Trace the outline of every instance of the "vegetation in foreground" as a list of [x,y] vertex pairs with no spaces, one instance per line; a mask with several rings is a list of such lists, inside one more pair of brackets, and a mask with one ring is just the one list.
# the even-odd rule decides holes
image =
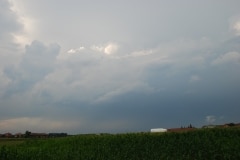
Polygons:
[[3,142],[0,139],[0,159],[3,160],[61,160],[69,160],[67,159],[76,160],[121,160],[126,159],[131,160],[156,160],[167,159],[171,160],[182,159],[187,160],[214,159],[218,160],[222,159],[231,160],[240,159],[240,128],[229,128],[225,129],[221,128],[222,129],[203,129],[180,133],[143,133],[121,134],[111,135],[113,134],[87,135],[82,135],[62,138],[42,139],[28,139],[17,141],[11,145],[7,145],[7,141]]

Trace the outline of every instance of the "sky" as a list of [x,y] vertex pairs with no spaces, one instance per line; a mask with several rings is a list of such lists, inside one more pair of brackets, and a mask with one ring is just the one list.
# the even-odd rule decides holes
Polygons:
[[175,128],[191,124],[196,127],[211,124],[236,123],[240,122],[239,116],[240,110],[240,0],[175,0],[171,1],[163,0],[91,0],[70,0],[66,1],[52,0],[0,0],[0,133],[10,132],[15,133],[28,131],[35,132],[65,132],[70,134],[93,133],[118,133],[150,131],[151,128]]

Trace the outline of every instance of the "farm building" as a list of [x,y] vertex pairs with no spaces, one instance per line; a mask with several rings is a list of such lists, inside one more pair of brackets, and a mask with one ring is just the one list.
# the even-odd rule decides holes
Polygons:
[[202,126],[202,128],[215,128],[219,126],[216,125],[206,125]]
[[10,133],[5,133],[4,136],[6,138],[12,138],[14,136]]
[[20,133],[17,133],[13,136],[16,138],[20,138],[24,137],[24,134]]
[[151,129],[150,132],[153,133],[158,133],[167,132],[167,129],[161,128],[153,128],[155,129]]

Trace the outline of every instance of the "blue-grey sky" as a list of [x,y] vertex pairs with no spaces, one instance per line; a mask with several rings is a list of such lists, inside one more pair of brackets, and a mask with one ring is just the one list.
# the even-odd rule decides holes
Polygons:
[[127,132],[148,131],[152,128],[170,128],[184,126],[191,124],[197,127],[208,124],[218,124],[232,122],[240,122],[239,116],[240,112],[240,0],[175,0],[171,1],[163,0],[100,0],[87,1],[83,0],[70,0],[66,1],[52,0],[0,0],[0,132],[24,132],[28,130],[35,132],[65,132],[73,134],[81,133],[118,132]]

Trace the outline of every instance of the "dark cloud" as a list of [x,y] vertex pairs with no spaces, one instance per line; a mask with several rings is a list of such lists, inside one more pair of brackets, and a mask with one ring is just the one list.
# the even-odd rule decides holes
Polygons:
[[[22,128],[48,131],[63,131],[74,133],[148,131],[152,128],[161,127],[165,128],[185,126],[191,123],[198,127],[206,124],[206,116],[209,121],[215,117],[215,123],[235,122],[239,121],[240,87],[240,37],[229,34],[234,28],[230,25],[237,24],[237,18],[229,25],[228,20],[239,12],[238,2],[222,2],[212,1],[190,2],[184,0],[180,2],[154,1],[134,1],[113,3],[109,1],[85,2],[29,1],[23,2],[23,8],[18,1],[12,1],[17,12],[13,12],[12,7],[8,1],[0,0],[0,43],[0,63],[0,110],[0,128],[16,131]],[[21,46],[25,46],[21,52],[13,37],[24,29],[28,39],[39,39],[27,45],[22,41]],[[49,41],[60,43],[62,50],[58,44],[49,44]],[[56,2],[59,7],[56,11]],[[23,20],[20,24],[19,17]],[[25,123],[29,122],[29,128]]]
[[58,55],[60,50],[60,46],[56,44],[51,44],[48,46],[44,45],[44,44],[38,41],[33,41],[31,44],[26,46],[26,51],[25,55],[24,55],[20,65],[23,69],[25,71],[29,72],[33,74],[34,72],[37,74],[41,75],[41,72],[45,75],[50,72],[51,72],[54,66],[55,61],[57,56]]
[[6,93],[6,95],[22,92],[29,90],[36,83],[40,81],[49,73],[53,71],[56,60],[57,55],[58,55],[60,50],[60,46],[56,44],[52,44],[48,46],[45,45],[41,42],[37,41],[33,41],[31,44],[26,46],[24,55],[23,56],[19,64],[19,65],[9,67],[5,69],[5,74],[15,83],[12,83],[11,87],[9,87]]
[[[16,114],[10,113],[16,106],[9,109],[5,113],[14,116],[26,114],[33,117],[39,116],[43,118],[56,120],[58,117],[67,122],[75,121],[80,123],[75,125],[70,130],[75,133],[80,132],[84,133],[91,132],[118,132],[147,131],[151,128],[160,127],[164,128],[185,126],[191,123],[196,126],[199,127],[207,123],[205,117],[209,115],[213,115],[225,118],[215,122],[233,121],[237,121],[240,90],[239,80],[240,82],[240,67],[239,62],[228,58],[228,63],[221,63],[213,64],[213,62],[225,55],[229,54],[230,49],[225,53],[217,51],[228,46],[229,42],[223,43],[216,45],[214,49],[203,48],[189,48],[181,47],[172,51],[165,49],[163,53],[158,48],[151,52],[146,51],[131,53],[122,59],[121,55],[116,59],[114,55],[99,57],[100,52],[86,51],[83,53],[66,54],[64,59],[56,59],[60,49],[58,45],[45,45],[39,41],[35,41],[30,45],[26,46],[26,50],[18,67],[10,69],[5,71],[9,78],[15,81],[14,85],[6,90],[8,95],[17,95],[18,99],[25,98],[31,98],[31,100],[27,100],[26,107],[21,107],[22,110]],[[233,47],[232,49],[238,54],[238,50]],[[201,61],[195,58],[201,56]],[[6,100],[4,104],[11,105]],[[190,62],[195,59],[197,63]],[[182,57],[177,55],[182,52]],[[156,63],[154,60],[161,59]],[[162,59],[163,54],[167,56]],[[235,40],[231,43],[238,43]],[[14,98],[17,104],[17,97]],[[195,54],[198,50],[200,54]]]

